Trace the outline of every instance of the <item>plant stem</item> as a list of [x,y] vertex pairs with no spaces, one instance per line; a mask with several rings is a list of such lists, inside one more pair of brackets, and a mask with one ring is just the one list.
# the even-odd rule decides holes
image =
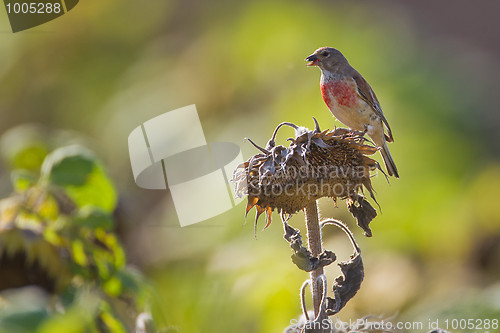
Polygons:
[[[319,213],[317,204],[315,200],[304,208],[307,232],[309,250],[313,256],[317,257],[323,252],[322,245],[321,231],[319,223]],[[320,321],[327,318],[324,309],[320,309],[322,296],[323,295],[322,284],[318,277],[323,274],[323,268],[321,267],[310,273],[314,313],[315,317],[319,317]]]

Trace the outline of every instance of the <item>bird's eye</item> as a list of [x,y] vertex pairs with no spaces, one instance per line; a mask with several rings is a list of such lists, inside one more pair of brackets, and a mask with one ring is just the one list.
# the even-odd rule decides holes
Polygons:
[[324,57],[326,57],[330,54],[326,51],[322,51],[324,52],[321,52],[321,55]]

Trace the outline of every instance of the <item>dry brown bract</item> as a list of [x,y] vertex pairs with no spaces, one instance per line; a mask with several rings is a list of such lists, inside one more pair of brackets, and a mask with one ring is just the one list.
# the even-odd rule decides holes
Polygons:
[[[373,155],[378,150],[360,133],[354,133],[344,128],[321,131],[315,119],[315,129],[311,130],[288,123],[282,123],[276,128],[272,137],[264,148],[258,146],[248,139],[261,152],[238,166],[234,173],[233,180],[236,185],[236,192],[240,197],[243,193],[248,195],[246,215],[253,206],[257,209],[255,224],[262,213],[266,212],[266,227],[270,225],[272,211],[276,209],[280,214],[293,214],[301,210],[310,203],[322,197],[332,197],[336,203],[337,198],[346,200],[349,209],[367,236],[372,236],[368,224],[378,214],[362,195],[363,187],[367,189],[374,200],[373,191],[370,179],[372,172],[377,169],[382,172],[378,163],[366,155]],[[295,131],[295,138],[289,138],[290,143],[288,147],[275,144],[276,135],[279,129],[284,126],[292,127]]]

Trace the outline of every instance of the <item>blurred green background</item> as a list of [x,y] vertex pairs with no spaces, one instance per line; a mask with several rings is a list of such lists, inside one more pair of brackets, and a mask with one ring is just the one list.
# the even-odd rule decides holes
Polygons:
[[[228,141],[241,145],[245,159],[256,152],[243,138],[247,137],[264,146],[276,125],[284,120],[311,128],[314,115],[323,129],[338,125],[322,101],[319,90],[319,70],[306,67],[304,58],[321,46],[337,47],[374,88],[394,132],[395,142],[390,147],[402,179],[387,182],[381,174],[372,180],[382,212],[372,223],[373,237],[365,239],[341,201],[336,209],[331,200],[320,200],[321,215],[341,219],[352,228],[362,249],[367,275],[360,291],[338,317],[347,322],[368,315],[397,316],[397,320],[424,321],[439,318],[500,318],[500,172],[498,103],[500,40],[492,32],[499,32],[500,24],[484,18],[499,8],[494,4],[474,7],[473,12],[461,1],[443,1],[419,5],[414,0],[402,5],[395,1],[350,2],[346,1],[149,1],[85,0],[63,17],[25,32],[11,34],[5,11],[0,10],[0,128],[3,160],[0,165],[0,197],[11,195],[10,170],[18,168],[37,169],[47,152],[70,143],[79,142],[100,157],[119,194],[115,215],[117,234],[125,249],[129,265],[140,270],[153,289],[150,309],[158,327],[175,332],[281,332],[300,312],[298,289],[307,276],[293,265],[277,214],[272,225],[254,239],[252,222],[244,225],[244,204],[216,217],[190,227],[180,228],[169,191],[145,191],[134,184],[127,147],[127,135],[143,122],[162,113],[195,103],[208,141]],[[341,231],[329,230],[323,242],[344,261],[352,251]],[[15,150],[27,145],[38,147],[24,160],[15,159]],[[334,264],[326,270],[330,284],[340,271]],[[294,217],[290,224],[304,230],[303,213]]]

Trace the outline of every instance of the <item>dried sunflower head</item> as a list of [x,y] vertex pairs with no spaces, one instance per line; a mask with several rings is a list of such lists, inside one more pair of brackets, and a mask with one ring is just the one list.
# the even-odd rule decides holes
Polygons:
[[[254,205],[257,211],[256,222],[262,213],[266,212],[266,228],[271,222],[271,212],[276,209],[280,214],[293,214],[301,210],[310,203],[323,197],[347,199],[348,208],[355,217],[367,236],[372,236],[368,223],[376,216],[376,212],[361,194],[364,186],[373,198],[373,190],[370,179],[372,172],[380,168],[378,163],[367,156],[375,153],[377,149],[366,140],[362,133],[356,133],[344,128],[321,131],[315,119],[315,130],[311,130],[288,123],[283,123],[278,126],[265,148],[259,147],[250,140],[260,152],[236,168],[233,179],[236,185],[236,193],[240,196],[246,193],[248,200],[246,215]],[[274,144],[277,131],[284,126],[295,128],[295,138],[289,138],[290,143],[288,147]]]

